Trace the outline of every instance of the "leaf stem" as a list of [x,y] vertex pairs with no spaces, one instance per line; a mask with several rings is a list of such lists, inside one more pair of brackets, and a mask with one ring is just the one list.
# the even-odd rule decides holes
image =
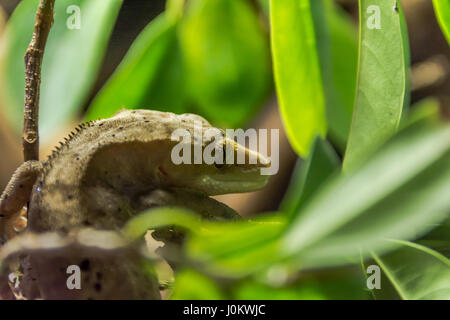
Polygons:
[[36,16],[36,21],[31,41],[25,55],[25,94],[24,117],[24,122],[22,139],[24,159],[26,161],[39,159],[39,135],[38,130],[40,86],[41,80],[41,70],[44,51],[48,36],[53,23],[53,12],[55,0],[40,0]]

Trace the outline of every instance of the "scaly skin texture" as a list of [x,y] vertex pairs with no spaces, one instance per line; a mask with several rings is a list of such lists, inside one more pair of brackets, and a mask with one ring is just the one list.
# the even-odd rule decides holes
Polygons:
[[[171,141],[171,135],[177,129],[186,129],[194,138],[194,124],[199,125],[205,130],[212,128],[208,122],[199,116],[189,114],[181,115],[145,110],[123,110],[111,118],[87,123],[78,127],[47,160],[42,162],[32,161],[24,163],[15,173],[0,199],[0,235],[4,242],[14,235],[13,225],[21,208],[29,201],[27,233],[40,234],[51,231],[68,236],[85,228],[105,230],[118,230],[136,213],[155,206],[175,205],[187,207],[209,219],[234,219],[239,216],[230,208],[208,197],[210,195],[252,191],[264,187],[268,177],[260,175],[259,168],[269,165],[267,159],[258,154],[258,164],[236,165],[174,164],[171,159],[171,150],[179,141]],[[23,281],[15,290],[15,295],[27,298],[66,298],[137,299],[160,298],[155,278],[142,276],[136,266],[143,263],[134,246],[123,248],[114,255],[106,254],[99,247],[96,255],[85,245],[73,243],[65,249],[43,250],[18,248],[28,254],[20,262]],[[96,278],[95,282],[78,291],[69,291],[64,280],[67,274],[61,274],[70,264],[90,266],[84,271],[86,284]],[[205,148],[211,141],[222,144],[223,149],[249,156],[250,151],[229,139],[225,138],[221,141],[192,140],[192,144]],[[119,279],[127,284],[118,284]]]

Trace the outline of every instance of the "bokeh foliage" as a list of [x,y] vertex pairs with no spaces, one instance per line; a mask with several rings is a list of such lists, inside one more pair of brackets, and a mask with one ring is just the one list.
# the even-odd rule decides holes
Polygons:
[[[389,1],[359,0],[360,15],[359,32],[350,17],[331,0],[189,0],[169,0],[166,11],[149,23],[133,43],[124,59],[88,107],[85,118],[109,117],[121,108],[144,108],[175,112],[194,112],[205,116],[215,125],[233,127],[244,126],[259,112],[275,81],[281,116],[292,147],[305,161],[299,161],[288,190],[277,213],[267,213],[250,220],[217,223],[202,221],[193,213],[180,208],[160,208],[132,218],[122,231],[126,238],[139,239],[147,230],[175,226],[187,232],[187,240],[181,251],[184,263],[175,275],[173,299],[365,299],[371,297],[365,286],[364,271],[358,269],[362,260],[379,264],[396,297],[407,299],[450,299],[449,227],[450,197],[450,126],[439,119],[435,100],[427,100],[409,110],[409,51],[406,26],[401,6],[396,10]],[[44,59],[40,121],[43,140],[78,113],[87,102],[121,4],[121,0],[57,0],[55,20]],[[23,104],[24,79],[22,58],[30,39],[38,0],[22,0],[8,23],[2,67],[5,114],[11,126],[20,132]],[[66,27],[68,3],[80,5],[83,14],[81,30],[71,30]],[[448,40],[450,8],[447,1],[434,0],[437,18]],[[383,29],[371,28],[367,22],[375,13],[370,6],[378,6]],[[392,293],[385,293],[382,298],[393,298]],[[270,35],[263,27],[270,24]]]

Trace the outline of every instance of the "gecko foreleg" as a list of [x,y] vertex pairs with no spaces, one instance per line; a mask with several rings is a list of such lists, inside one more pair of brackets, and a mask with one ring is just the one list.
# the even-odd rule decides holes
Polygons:
[[33,186],[38,176],[42,169],[42,163],[38,161],[28,161],[24,163],[16,170],[0,198],[0,242],[3,244],[7,239],[7,230],[9,223],[15,220],[15,215],[20,213],[21,209],[29,202]]

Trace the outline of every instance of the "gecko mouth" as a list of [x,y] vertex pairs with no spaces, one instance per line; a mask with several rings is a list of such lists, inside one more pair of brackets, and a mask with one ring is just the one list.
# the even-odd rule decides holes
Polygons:
[[202,177],[203,184],[210,186],[210,191],[211,195],[215,194],[232,193],[239,193],[250,192],[255,191],[261,189],[267,185],[270,176],[262,175],[260,174],[259,169],[254,169],[249,172],[243,173],[237,173],[232,175],[222,174],[211,175]]

